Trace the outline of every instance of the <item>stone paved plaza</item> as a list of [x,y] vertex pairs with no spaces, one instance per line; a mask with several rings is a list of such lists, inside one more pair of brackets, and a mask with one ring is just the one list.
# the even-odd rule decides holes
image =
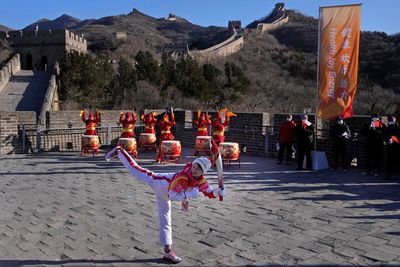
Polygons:
[[[348,173],[321,171],[296,171],[294,166],[276,165],[275,160],[270,158],[243,155],[241,168],[235,165],[225,169],[225,184],[229,195],[222,201],[202,197],[191,202],[188,214],[180,212],[180,203],[173,203],[174,250],[184,259],[180,266],[204,265],[211,266],[273,266],[370,265],[400,266],[400,193],[399,176],[390,182],[385,182],[382,177],[362,176],[359,170],[352,170]],[[161,260],[162,250],[158,243],[158,222],[155,198],[152,191],[132,178],[118,160],[105,162],[102,155],[85,157],[72,153],[45,153],[41,154],[15,155],[0,158],[0,266],[163,266],[168,265]],[[183,164],[154,165],[154,153],[140,154],[139,164],[157,172],[180,170]],[[210,184],[216,184],[216,173],[213,169],[209,177]],[[194,159],[185,155],[183,162]],[[185,149],[184,154],[189,155],[193,150]]]

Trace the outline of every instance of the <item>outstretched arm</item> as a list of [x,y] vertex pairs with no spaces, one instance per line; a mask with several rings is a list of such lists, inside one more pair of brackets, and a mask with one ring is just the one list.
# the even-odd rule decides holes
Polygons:
[[222,189],[219,188],[215,189],[210,185],[209,185],[204,189],[200,189],[195,187],[193,188],[189,188],[188,190],[179,192],[173,191],[169,191],[169,199],[173,201],[181,201],[186,200],[193,199],[197,198],[200,194],[200,192],[205,196],[211,199],[212,198],[216,198],[220,196],[225,196],[225,191],[222,187]]
[[168,196],[170,200],[175,201],[179,201],[193,199],[198,197],[199,193],[199,189],[197,188],[189,188],[188,190],[179,192],[171,191],[170,190]]

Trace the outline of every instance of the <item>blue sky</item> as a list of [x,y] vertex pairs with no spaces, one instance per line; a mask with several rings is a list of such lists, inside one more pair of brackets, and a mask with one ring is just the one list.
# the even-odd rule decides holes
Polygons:
[[127,14],[134,8],[150,16],[158,18],[164,17],[171,13],[184,17],[193,23],[205,26],[216,25],[226,27],[228,20],[241,20],[244,27],[251,22],[268,14],[277,2],[284,2],[287,9],[294,9],[309,16],[318,17],[318,6],[326,6],[362,3],[362,9],[361,26],[362,30],[381,31],[391,34],[400,32],[400,0],[367,0],[361,1],[345,0],[285,0],[281,1],[263,0],[35,0],[4,0],[1,6],[0,24],[16,29],[20,29],[41,18],[54,19],[63,14],[67,14],[81,19],[96,18],[112,15]]

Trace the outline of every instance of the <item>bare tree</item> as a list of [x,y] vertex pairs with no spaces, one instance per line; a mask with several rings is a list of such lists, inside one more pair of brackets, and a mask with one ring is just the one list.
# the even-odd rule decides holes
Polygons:
[[159,90],[157,88],[146,81],[138,81],[137,84],[137,90],[133,101],[132,106],[134,106],[136,111],[153,108],[158,108],[163,105]]

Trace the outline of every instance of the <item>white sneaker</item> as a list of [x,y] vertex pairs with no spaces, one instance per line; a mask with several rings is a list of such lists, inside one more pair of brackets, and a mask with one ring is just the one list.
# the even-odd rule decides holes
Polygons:
[[178,256],[176,255],[174,251],[171,250],[167,253],[165,253],[163,259],[172,263],[178,263],[182,261],[182,259]]
[[118,153],[117,153],[121,148],[122,147],[118,146],[116,147],[107,153],[106,152],[105,159],[107,161],[109,161],[118,156]]

